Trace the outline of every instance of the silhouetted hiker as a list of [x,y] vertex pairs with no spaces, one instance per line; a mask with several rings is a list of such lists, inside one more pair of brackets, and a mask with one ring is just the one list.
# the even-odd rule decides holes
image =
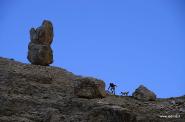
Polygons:
[[117,87],[114,83],[110,83],[108,90],[110,89],[110,90],[115,96],[115,87]]

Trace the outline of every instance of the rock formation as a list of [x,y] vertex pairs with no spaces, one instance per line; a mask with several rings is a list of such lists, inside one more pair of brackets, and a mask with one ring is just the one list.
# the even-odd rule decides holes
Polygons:
[[102,98],[106,96],[105,87],[105,83],[101,80],[96,79],[94,78],[87,77],[83,78],[80,78],[76,79],[76,83],[75,92],[76,95],[82,98]]
[[45,66],[51,64],[53,61],[53,54],[50,44],[51,46],[51,44],[53,40],[53,27],[51,22],[47,20],[44,20],[41,26],[35,29],[33,28],[30,29],[30,40],[31,40],[28,46],[28,54],[27,59],[33,64],[37,65],[41,65]]
[[145,86],[141,85],[135,90],[135,92],[131,95],[135,98],[140,100],[151,101],[149,100],[153,101],[151,100],[156,100],[156,96],[155,93],[146,88]]
[[[185,96],[172,99],[177,101],[173,104],[171,104],[171,99],[156,99],[156,101],[143,101],[135,99],[130,96],[123,96],[109,95],[103,98],[97,98],[103,96],[104,96],[104,82],[101,80],[96,80],[98,79],[77,76],[70,72],[64,69],[50,66],[46,67],[35,65],[25,64],[15,61],[0,57],[0,122],[185,122]],[[172,114],[172,118],[167,118],[165,117]],[[88,94],[83,94],[83,89]],[[103,87],[100,86],[103,84]]]

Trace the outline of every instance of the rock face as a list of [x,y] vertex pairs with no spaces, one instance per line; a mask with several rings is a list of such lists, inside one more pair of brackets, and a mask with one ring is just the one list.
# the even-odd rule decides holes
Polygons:
[[156,96],[155,93],[154,93],[145,87],[146,86],[140,85],[135,91],[132,95],[133,97],[140,100],[151,101],[156,100]]
[[106,96],[105,87],[105,83],[101,80],[96,79],[94,78],[87,77],[83,78],[80,78],[76,79],[76,83],[75,92],[76,95],[82,98],[102,98]]
[[[103,98],[98,98],[104,96],[104,82],[101,80],[96,80],[98,79],[77,76],[70,72],[64,69],[50,66],[49,67],[37,65],[25,64],[15,61],[3,58],[0,57],[0,122],[185,122],[185,114],[184,110],[185,102],[185,97],[174,98],[175,101],[181,101],[174,104],[170,103],[171,99],[158,99],[155,101],[150,101],[144,102],[133,98],[129,96],[122,96],[108,95]],[[180,118],[166,118],[164,117],[169,115],[176,115]],[[83,88],[87,95],[83,94]],[[98,88],[102,85],[103,83],[103,88]]]
[[32,28],[30,30],[30,40],[31,40],[28,46],[28,54],[27,59],[33,64],[37,65],[41,65],[45,66],[51,64],[53,61],[53,54],[52,50],[50,46],[53,40],[53,27],[51,22],[47,20],[44,20],[41,26],[36,29]]

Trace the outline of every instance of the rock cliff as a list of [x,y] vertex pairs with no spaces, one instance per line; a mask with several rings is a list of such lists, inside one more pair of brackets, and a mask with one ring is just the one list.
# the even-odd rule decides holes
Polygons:
[[70,72],[64,69],[56,67],[50,66],[44,66],[28,64],[24,64],[19,62],[4,58],[0,58],[0,122],[185,122],[185,96],[174,98],[163,99],[159,99],[159,98],[154,101],[144,101],[133,98],[135,97],[127,96],[105,95],[105,86],[104,81],[93,78],[77,76]]

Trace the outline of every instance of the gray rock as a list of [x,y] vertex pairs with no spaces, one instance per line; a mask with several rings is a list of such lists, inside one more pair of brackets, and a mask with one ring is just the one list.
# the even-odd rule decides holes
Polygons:
[[140,100],[151,101],[156,100],[156,96],[155,93],[146,88],[145,86],[141,85],[135,90],[135,91],[132,95],[133,97]]
[[60,122],[61,121],[60,118],[60,112],[58,110],[54,110],[50,109],[52,110],[46,110],[46,113],[44,118],[44,122]]
[[175,106],[176,102],[175,100],[171,100],[170,102],[173,106],[174,104]]
[[183,107],[179,109],[180,112],[185,113],[185,107]]
[[87,98],[102,98],[106,96],[105,87],[105,83],[101,80],[96,79],[94,78],[87,77],[83,78],[80,78],[76,79],[75,92],[75,93],[78,97]]
[[53,61],[53,52],[50,46],[53,40],[53,27],[51,22],[47,20],[44,20],[41,26],[36,29],[32,28],[30,30],[30,39],[31,41],[28,46],[28,54],[27,58],[32,64],[39,65],[43,65],[43,66],[51,64]]
[[176,99],[176,103],[177,105],[181,105],[185,103],[185,100],[180,99]]
[[136,115],[134,114],[130,114],[129,110],[121,107],[119,106],[113,106],[106,105],[98,107],[94,108],[92,111],[91,110],[88,116],[88,118],[89,122],[136,122]]

